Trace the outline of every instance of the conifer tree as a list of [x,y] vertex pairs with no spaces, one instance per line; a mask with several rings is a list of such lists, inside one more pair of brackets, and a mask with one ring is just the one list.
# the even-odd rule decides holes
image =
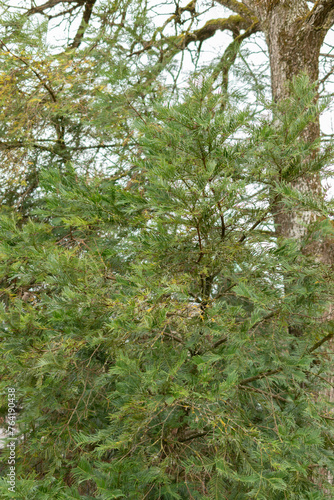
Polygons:
[[[2,388],[15,383],[20,411],[17,453],[17,498],[98,498],[159,499],[186,498],[330,498],[332,485],[324,481],[322,470],[333,471],[333,428],[326,404],[314,394],[320,394],[328,376],[328,362],[321,349],[332,336],[332,321],[322,319],[332,298],[331,269],[308,254],[303,254],[293,238],[277,241],[270,208],[279,195],[290,210],[313,210],[326,218],[331,206],[291,188],[290,181],[308,173],[321,172],[331,159],[330,151],[319,151],[316,143],[304,141],[303,130],[320,112],[314,101],[314,93],[306,76],[296,80],[289,101],[271,106],[273,117],[284,116],[284,120],[259,120],[251,109],[214,90],[213,80],[202,75],[192,82],[181,103],[169,107],[157,102],[150,117],[139,117],[134,125],[140,153],[132,157],[133,179],[129,185],[117,178],[89,179],[68,164],[65,176],[60,165],[42,171],[43,198],[28,221],[8,209],[3,212],[1,223],[2,329]],[[316,241],[332,228],[319,223],[309,235]],[[2,498],[12,498],[5,479],[1,483]],[[288,330],[293,322],[303,334],[296,338]]]
[[[29,6],[8,0],[0,3],[1,84],[0,139],[1,202],[0,251],[2,418],[7,414],[7,387],[16,387],[18,415],[15,499],[125,498],[134,499],[211,498],[316,499],[333,497],[333,419],[328,402],[333,400],[332,358],[333,316],[332,203],[325,201],[320,182],[330,175],[332,151],[319,141],[319,115],[324,108],[318,94],[333,72],[330,67],[319,84],[318,61],[322,43],[334,20],[332,0],[294,1],[217,0],[224,17],[203,21],[203,15],[213,7],[199,1],[175,6],[159,25],[158,6],[139,1],[49,1]],[[177,56],[188,51],[194,60],[217,31],[231,32],[231,44],[202,71],[195,72],[182,94]],[[263,31],[268,45],[273,103],[268,99],[261,74],[255,74],[241,48],[248,40],[258,40]],[[6,479],[6,460],[2,461],[1,497],[13,498]],[[232,71],[247,80],[246,93],[231,86]],[[256,104],[248,105],[251,91],[250,80],[256,81]],[[61,41],[52,40],[52,33],[67,33]],[[240,53],[244,66],[234,67]],[[49,28],[59,20],[58,32]],[[173,76],[172,86],[164,79]]]

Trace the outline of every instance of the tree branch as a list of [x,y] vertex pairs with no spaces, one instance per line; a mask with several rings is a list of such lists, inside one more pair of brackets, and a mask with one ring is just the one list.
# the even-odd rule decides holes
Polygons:
[[[38,149],[52,153],[62,156],[52,146],[52,144],[48,147],[49,146],[44,146],[38,143],[33,143],[21,141],[5,142],[0,139],[0,151],[11,150],[21,148],[33,148]],[[74,152],[76,151],[80,151],[94,149],[100,149],[120,147],[120,143],[110,143],[108,144],[103,144],[84,146],[68,146],[67,149]],[[46,140],[51,143],[55,144],[56,140]]]
[[[158,41],[153,40],[147,41],[142,41],[143,49],[131,53],[129,56],[138,55],[154,47],[158,48],[161,44],[165,45],[169,43],[170,45],[170,53],[165,52],[168,60],[181,50],[184,50],[191,42],[202,42],[214,36],[217,31],[223,31],[228,30],[232,32],[236,37],[239,36],[241,29],[248,30],[254,25],[248,20],[243,18],[239,15],[233,15],[226,18],[221,18],[210,20],[201,28],[192,32],[181,33],[181,35],[164,38]],[[251,31],[255,32],[256,30]]]
[[184,438],[179,439],[179,442],[183,443],[191,440],[206,436],[209,432],[210,431],[205,431],[207,432],[202,432],[194,434]]
[[185,35],[181,35],[177,38],[180,39],[178,43],[183,49],[190,43],[194,41],[198,41],[202,42],[211,37],[218,31],[223,31],[228,30],[238,36],[241,29],[247,30],[253,23],[239,15],[232,15],[227,18],[222,18],[214,19],[209,21],[201,28],[191,33]]
[[56,95],[51,87],[47,82],[46,84],[46,78],[43,78],[26,60],[19,56],[13,53],[6,45],[1,39],[0,42],[1,46],[5,48],[7,52],[27,66],[34,74],[38,79],[40,82],[50,95],[53,102],[55,103],[57,102]]
[[238,14],[244,18],[247,19],[253,23],[258,21],[256,17],[252,12],[246,5],[242,3],[237,0],[216,0],[219,4],[229,9]]
[[83,15],[80,25],[72,43],[69,48],[78,48],[81,43],[90,19],[94,5],[96,2],[96,0],[88,0],[85,5],[85,9]]
[[223,337],[223,338],[217,341],[212,345],[211,349],[214,349],[218,347],[224,343],[227,342],[228,338],[229,337]]
[[241,34],[237,36],[234,35],[234,39],[228,46],[225,50],[220,62],[217,66],[214,72],[214,76],[217,77],[220,72],[222,73],[222,83],[226,93],[228,89],[228,83],[229,71],[231,67],[234,63],[238,54],[241,45],[244,39],[248,38],[252,34],[259,30],[259,25],[257,19],[250,27]]
[[[252,325],[248,331],[251,331],[264,321],[265,321],[273,317],[279,313],[280,311],[278,310],[276,310],[271,312],[259,320],[253,325]],[[228,337],[227,336],[220,339],[213,344],[212,345],[210,349],[214,349],[227,342],[228,341]],[[230,288],[234,287],[237,284],[233,284]]]
[[29,15],[38,14],[44,14],[44,11],[52,8],[60,4],[69,3],[67,4],[73,3],[77,4],[78,7],[84,5],[85,1],[86,0],[49,0],[49,1],[41,5],[33,7],[27,11],[26,15],[31,16]]
[[326,342],[330,340],[334,337],[334,333],[331,333],[329,334],[317,342],[311,347],[309,351],[310,353],[317,349],[318,348]]
[[316,29],[322,29],[327,30],[333,25],[334,21],[334,0],[318,0],[315,4],[308,16],[307,15],[306,23]]
[[334,67],[333,65],[331,69],[319,82],[320,84],[324,83],[334,72]]
[[263,317],[251,326],[249,330],[247,331],[251,331],[254,329],[260,324],[264,321],[270,319],[280,313],[280,310],[274,310]]
[[270,370],[266,372],[261,373],[257,375],[244,379],[239,382],[238,386],[241,386],[248,383],[252,382],[256,380],[259,380],[266,377],[279,373],[282,371],[282,368],[279,368],[275,370]]
[[244,386],[239,384],[239,387],[243,389],[252,391],[257,393],[262,394],[267,397],[272,397],[286,403],[288,403],[288,400],[276,394],[272,393],[267,393],[267,392],[251,386]]
[[176,23],[181,24],[181,15],[185,12],[189,12],[193,17],[196,13],[196,0],[192,0],[184,7],[177,7],[175,11],[164,23],[162,27],[163,28],[159,28],[159,31],[163,31],[163,30],[172,20]]
[[266,212],[265,215],[255,222],[248,231],[248,232],[243,234],[240,238],[238,242],[241,243],[245,240],[250,233],[262,222],[265,220],[268,215],[268,212]]
[[184,344],[183,340],[176,336],[172,334],[167,332],[163,332],[163,336],[167,336],[167,337],[171,338],[179,343]]

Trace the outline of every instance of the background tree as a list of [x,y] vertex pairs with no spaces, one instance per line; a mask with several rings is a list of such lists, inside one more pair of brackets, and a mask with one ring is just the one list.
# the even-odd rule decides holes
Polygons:
[[[193,1],[184,6],[172,3],[176,11],[166,19],[162,26],[153,27],[150,21],[158,6],[138,3],[78,1],[66,2],[56,0],[35,5],[25,11],[11,6],[10,2],[2,3],[9,20],[4,22],[3,46],[8,66],[9,60],[14,67],[5,69],[6,74],[15,74],[16,86],[29,75],[35,82],[35,89],[29,93],[26,106],[22,102],[22,88],[15,91],[21,93],[19,100],[10,95],[10,102],[19,102],[25,108],[23,114],[27,118],[27,103],[35,108],[38,102],[49,101],[49,107],[54,108],[54,116],[48,115],[55,137],[51,141],[53,154],[57,149],[64,159],[64,137],[76,133],[71,139],[78,142],[78,123],[65,123],[68,116],[75,116],[64,109],[73,98],[73,86],[81,93],[79,99],[83,100],[82,87],[78,89],[80,58],[86,53],[95,70],[85,72],[82,76],[88,82],[86,102],[94,92],[90,85],[96,80],[96,58],[110,57],[110,61],[117,61],[114,70],[123,72],[124,79],[130,80],[129,70],[134,62],[135,68],[143,64],[140,80],[147,96],[147,86],[154,81],[157,74],[167,67],[175,55],[194,45],[201,51],[204,42],[220,31],[228,31],[234,38],[223,54],[217,54],[221,60],[216,65],[215,74],[227,86],[229,69],[235,61],[238,50],[243,41],[260,32],[264,34],[267,45],[270,64],[272,96],[276,101],[286,96],[289,88],[288,83],[301,72],[305,72],[313,83],[318,81],[320,51],[326,35],[334,21],[334,6],[332,0],[319,0],[311,3],[304,0],[288,1],[217,0],[209,7],[206,2]],[[74,26],[70,38],[64,41],[67,46],[64,54],[52,58],[41,74],[30,60],[33,52],[41,52],[41,42],[48,24],[57,19]],[[278,202],[275,212],[276,228],[286,237],[303,233],[300,219],[307,223],[314,221],[314,213],[290,214]],[[320,179],[316,175],[298,181],[298,190],[310,190],[315,193],[321,191]],[[221,6],[222,13],[233,13],[225,17],[211,19],[197,28],[204,13],[208,16],[213,6]],[[27,60],[6,49],[7,40],[15,44],[15,36],[20,48],[26,51],[28,41],[30,55]],[[1,147],[13,154],[23,150],[21,142],[9,141],[7,133],[7,140]],[[311,142],[319,136],[319,124],[317,120],[304,131]],[[60,59],[68,68],[68,78],[77,84],[65,84]],[[29,168],[31,180],[27,189],[31,191],[36,183],[36,169]],[[75,49],[85,47],[75,66]],[[330,259],[326,245],[321,250],[323,260]],[[29,127],[31,135],[32,125],[30,117],[30,125],[21,123],[26,135]],[[12,128],[17,136],[20,120]],[[83,115],[83,102],[81,102],[80,117],[82,127]],[[13,116],[19,110],[8,109],[8,115]],[[58,74],[52,74],[51,68],[58,65]],[[51,80],[58,83],[57,89],[52,89]],[[37,88],[44,96],[36,97]],[[9,92],[13,92],[12,86],[7,86]],[[95,144],[88,148],[104,146]],[[41,23],[37,20],[41,18],[46,20]],[[34,142],[30,147],[38,148]],[[37,22],[39,35],[35,30]],[[22,40],[22,30],[26,35]],[[99,83],[103,84],[99,73]],[[324,80],[330,76],[331,70]],[[134,97],[132,91],[130,101]],[[47,146],[39,144],[39,148]]]
[[[51,2],[19,6],[3,1],[1,21],[2,64],[1,117],[2,186],[1,263],[3,386],[17,385],[21,409],[18,498],[147,498],[331,498],[332,490],[321,470],[332,471],[332,421],[327,406],[314,399],[331,383],[331,353],[322,351],[332,337],[332,275],[330,245],[332,207],[325,202],[320,182],[327,174],[332,153],[319,142],[318,65],[320,47],[332,23],[333,2],[245,2],[229,1],[216,3],[225,17],[205,21],[213,6],[198,2],[174,6],[160,25],[154,17],[157,6],[138,2]],[[262,30],[268,43],[274,105],[267,102],[261,79],[241,52],[244,67],[236,66],[241,43],[259,37]],[[219,31],[231,32],[230,44],[202,71],[194,71],[190,91],[182,93],[179,57],[188,51],[198,65],[205,43]],[[256,82],[257,102],[249,106],[249,96],[232,90],[234,67],[245,80],[251,76]],[[60,31],[50,29],[59,19]],[[3,481],[3,496],[10,495]],[[64,39],[49,41],[65,32]]]

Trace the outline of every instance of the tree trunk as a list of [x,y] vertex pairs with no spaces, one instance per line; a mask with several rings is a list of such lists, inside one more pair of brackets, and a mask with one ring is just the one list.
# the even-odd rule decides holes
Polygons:
[[[309,10],[305,1],[296,0],[292,2],[278,2],[267,11],[266,19],[263,24],[269,50],[273,99],[278,101],[288,96],[288,84],[296,76],[303,72],[307,73],[311,82],[316,82],[318,78],[318,73],[320,49],[323,41],[323,33],[302,21],[307,17]],[[284,237],[301,239],[304,235],[307,225],[316,218],[311,212],[294,213],[290,211],[284,211],[283,207],[278,206],[275,216],[277,231]],[[318,196],[322,190],[319,176],[309,176],[297,180],[294,186],[302,192],[312,192]],[[319,120],[309,125],[304,133],[304,138],[309,141],[313,141],[318,138],[320,133]]]
[[[320,50],[328,27],[314,24],[307,3],[303,0],[250,0],[244,2],[258,17],[266,37],[269,51],[273,100],[279,101],[289,95],[288,83],[296,76],[303,72],[309,76],[311,82],[317,82],[319,73],[319,60]],[[284,238],[294,238],[301,241],[306,233],[308,224],[315,221],[316,215],[310,211],[293,212],[286,209],[283,204],[278,201],[274,209],[273,215],[277,233]],[[317,260],[328,265],[332,265],[334,261],[334,253],[330,242],[323,241],[314,243],[306,248],[306,252],[314,255]],[[293,187],[304,193],[313,193],[317,196],[323,192],[319,175],[310,175],[298,179],[293,183]],[[313,141],[319,137],[320,133],[319,119],[307,127],[304,133],[304,140]],[[326,391],[325,396],[330,403],[334,403],[334,389],[332,387]],[[325,319],[334,318],[334,308],[330,307]],[[332,484],[333,478],[328,471],[323,472]],[[334,342],[332,341],[327,344],[330,351],[334,351]],[[334,376],[329,380],[334,385]],[[294,332],[293,326],[290,332]]]
[[[311,12],[305,0],[244,0],[243,3],[258,19],[265,35],[269,51],[271,74],[272,94],[275,101],[281,100],[289,95],[289,83],[302,72],[308,75],[312,83],[317,83],[319,74],[319,60],[320,50],[327,32],[334,22],[334,0],[317,0]],[[278,235],[287,238],[294,238],[300,241],[305,236],[308,224],[316,220],[316,215],[310,211],[292,212],[285,209],[283,204],[278,201],[274,208],[274,221]],[[303,193],[314,193],[315,196],[324,195],[319,176],[315,175],[308,175],[300,178],[293,183],[294,187]],[[325,241],[309,247],[307,252],[316,255],[317,260],[330,265],[334,263],[334,252],[330,243]],[[319,118],[305,129],[303,136],[305,140],[312,142],[318,138],[320,134]]]

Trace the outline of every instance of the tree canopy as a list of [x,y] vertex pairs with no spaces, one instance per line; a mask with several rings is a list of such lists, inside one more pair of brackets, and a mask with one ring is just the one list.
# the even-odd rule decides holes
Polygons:
[[[328,52],[319,78],[319,58],[325,38],[334,21],[334,2],[241,1],[191,2],[185,5],[119,1],[47,1],[29,5],[1,1],[1,109],[0,132],[1,176],[0,253],[2,418],[5,425],[8,386],[17,390],[16,492],[8,490],[6,450],[2,450],[1,497],[27,499],[246,499],[314,499],[333,497],[333,358],[331,350],[333,333],[333,205],[320,186],[331,175],[332,145],[319,131],[319,117],[331,103],[323,91],[334,72],[326,66],[332,55]],[[219,31],[229,32],[230,40],[209,60],[204,60],[205,43]],[[254,43],[261,45],[263,67],[254,65]],[[207,19],[215,7],[221,9],[221,17]],[[186,68],[185,57],[194,62]]]

